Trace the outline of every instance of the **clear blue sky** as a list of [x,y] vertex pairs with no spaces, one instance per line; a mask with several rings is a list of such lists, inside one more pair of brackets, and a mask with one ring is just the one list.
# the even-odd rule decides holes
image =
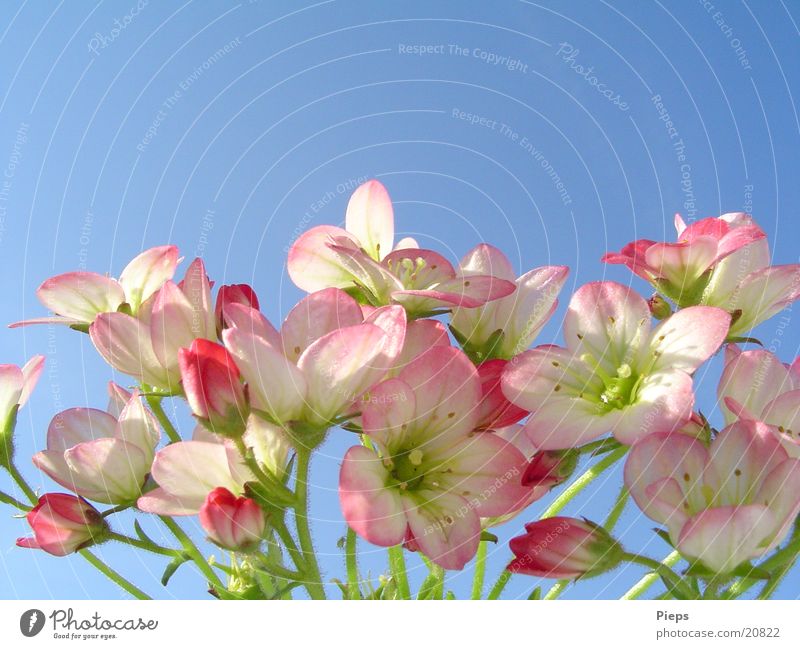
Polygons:
[[[115,275],[140,249],[168,242],[177,244],[188,259],[201,253],[217,283],[250,281],[258,291],[266,314],[277,321],[300,296],[285,273],[285,250],[298,228],[342,221],[348,194],[360,178],[379,177],[395,199],[398,230],[456,258],[481,240],[501,246],[521,271],[543,264],[567,264],[573,269],[565,294],[587,281],[605,277],[648,288],[625,269],[600,265],[600,255],[637,237],[671,238],[674,211],[693,219],[747,208],[770,234],[778,263],[797,263],[800,127],[795,96],[800,80],[800,3],[743,1],[481,2],[189,2],[123,0],[119,2],[4,2],[0,23],[0,182],[0,273],[3,289],[0,322],[43,314],[33,291],[49,275],[81,267]],[[34,483],[52,491],[55,485],[38,477],[26,458],[44,446],[46,425],[57,410],[80,405],[105,406],[105,384],[112,376],[84,335],[42,327],[0,331],[0,360],[19,363],[39,351],[47,356],[47,370],[18,424],[19,460]],[[0,598],[117,597],[118,591],[77,558],[59,559],[13,547],[27,527],[5,510],[0,518]],[[339,458],[352,440],[335,430],[313,467],[316,539],[328,578],[345,572],[335,541],[345,532],[335,492]],[[191,568],[181,569],[165,592],[158,584],[163,561],[106,545],[101,554],[152,595],[177,598],[204,596]],[[618,527],[630,549],[661,557],[669,550],[651,531],[653,524],[630,507]],[[632,567],[569,589],[567,597],[618,597],[641,571]],[[614,473],[568,512],[601,520],[620,481]],[[776,319],[758,330],[764,341],[778,340],[784,361],[797,356],[800,331],[795,318],[780,337]],[[700,378],[700,402],[707,413],[713,412],[718,360]],[[498,531],[505,541],[546,506],[549,498]],[[510,597],[527,597],[536,580],[517,576],[506,591]],[[363,544],[363,562],[377,575],[386,555]],[[556,342],[566,299],[538,342]],[[492,550],[490,573],[493,577],[509,555],[505,545]],[[797,570],[778,593],[794,599],[800,592]],[[672,134],[660,117],[665,110],[674,124]],[[461,594],[467,582],[462,576],[451,583]],[[160,527],[146,520],[145,528],[160,538]]]

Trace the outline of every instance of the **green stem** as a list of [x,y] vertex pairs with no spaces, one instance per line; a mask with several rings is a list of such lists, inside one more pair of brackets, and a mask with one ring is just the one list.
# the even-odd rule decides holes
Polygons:
[[500,575],[490,591],[487,600],[497,600],[500,596],[513,575],[513,573],[504,570]]
[[481,600],[485,579],[487,552],[488,554],[488,542],[482,540],[479,544],[475,562],[475,567],[471,595],[471,599],[476,600]]
[[212,585],[222,588],[224,588],[223,584],[218,576],[213,570],[197,547],[179,525],[169,517],[165,516],[159,517],[179,542],[180,542],[186,553],[197,566],[201,572]]
[[[690,598],[694,598],[694,593],[685,588],[685,584],[683,578],[672,570],[670,567],[661,562],[645,556],[633,553],[624,553],[622,560],[644,566],[649,568],[659,575],[667,578],[667,580],[675,582],[677,586],[684,589],[684,594]],[[716,591],[716,586],[712,589]]]
[[552,517],[561,512],[565,506],[606,470],[612,466],[627,453],[628,448],[623,446],[610,453],[587,470],[573,482],[570,485],[565,491],[560,494],[541,516],[540,519]]
[[[622,596],[621,600],[632,600],[636,599],[645,593],[659,578],[658,572],[651,572],[643,577],[630,589]],[[681,556],[677,550],[671,553],[662,560],[659,565],[665,566],[670,569],[680,560]]]
[[388,548],[389,567],[397,587],[398,599],[406,600],[411,599],[409,583],[407,577],[406,566],[402,545],[399,545]]
[[9,462],[5,467],[8,472],[14,481],[23,492],[28,500],[35,506],[39,502],[35,492],[28,484],[13,462]]
[[148,395],[146,398],[147,402],[171,443],[180,442],[181,438],[179,434],[166,414],[161,404],[163,397],[155,395]]
[[305,560],[294,539],[288,529],[284,521],[280,519],[276,519],[273,523],[273,526],[290,555],[298,571],[304,573],[306,569]]
[[436,580],[431,599],[438,600],[442,600],[444,597],[444,592],[445,570],[440,566],[434,563],[432,571]]
[[297,469],[295,489],[298,505],[295,511],[295,518],[298,537],[306,568],[306,573],[310,581],[305,584],[309,595],[314,599],[325,599],[326,597],[310,531],[308,516],[308,481],[311,452],[307,449],[297,449]]
[[581,454],[590,454],[598,455],[610,451],[615,450],[622,445],[613,437],[599,440],[582,445],[576,449]]
[[28,511],[32,508],[28,505],[24,504],[20,501],[6,493],[0,491],[0,502],[6,504],[10,505],[14,507],[23,511]]
[[293,581],[302,581],[304,577],[300,572],[290,570],[281,565],[277,564],[261,551],[257,554],[261,560],[263,570],[267,572],[268,574]]
[[357,558],[357,538],[355,533],[348,525],[345,542],[348,599],[353,600],[360,600],[361,598],[359,583],[359,576]]
[[152,542],[137,539],[113,532],[110,532],[108,539],[116,541],[154,553],[162,555],[174,557],[180,555],[180,551],[160,546]]
[[101,560],[86,549],[78,551],[83,558],[100,572],[113,582],[125,590],[135,598],[141,600],[150,600],[152,598],[139,589],[107,565]]
[[[603,525],[604,529],[610,533],[612,532],[627,504],[629,499],[629,491],[624,484],[620,490],[616,500]],[[557,582],[544,597],[545,600],[552,600],[557,599],[570,583],[570,580],[563,579]]]

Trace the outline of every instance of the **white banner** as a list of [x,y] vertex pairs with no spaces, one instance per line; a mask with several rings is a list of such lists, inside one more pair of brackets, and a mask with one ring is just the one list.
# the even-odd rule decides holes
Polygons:
[[314,646],[389,648],[465,642],[468,647],[495,647],[500,641],[522,647],[575,646],[599,642],[619,647],[704,646],[798,647],[798,603],[794,601],[752,602],[747,601],[649,602],[584,601],[428,602],[312,602],[308,601],[240,602],[192,601],[7,601],[0,603],[0,626],[4,647],[79,647],[101,645],[117,649],[196,646],[203,648]]

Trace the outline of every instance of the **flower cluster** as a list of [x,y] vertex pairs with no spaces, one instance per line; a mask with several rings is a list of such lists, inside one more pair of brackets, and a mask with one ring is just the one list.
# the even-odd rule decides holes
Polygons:
[[[135,258],[116,279],[88,272],[70,272],[44,281],[37,296],[53,315],[12,324],[61,323],[86,334],[107,364],[131,378],[130,390],[111,382],[107,409],[74,408],[55,414],[47,431],[45,449],[33,455],[33,465],[69,493],[35,494],[16,467],[13,440],[18,408],[25,403],[43,367],[42,356],[22,367],[0,365],[0,462],[31,504],[1,491],[2,501],[24,511],[34,535],[17,544],[61,556],[112,540],[171,558],[164,581],[186,560],[197,563],[216,596],[223,598],[278,597],[303,584],[313,598],[326,594],[309,527],[309,463],[330,434],[353,442],[340,459],[338,494],[347,532],[348,580],[341,588],[346,597],[410,597],[401,553],[420,553],[431,568],[420,595],[442,591],[442,570],[461,570],[497,537],[489,531],[515,518],[565,483],[587,459],[602,458],[510,543],[509,573],[564,579],[591,577],[631,561],[657,571],[672,596],[700,596],[698,576],[716,590],[736,577],[773,580],[769,558],[756,568],[751,562],[773,554],[787,536],[800,510],[800,361],[787,365],[765,349],[750,349],[752,328],[800,297],[800,265],[771,266],[764,231],[746,214],[727,214],[687,225],[676,216],[677,243],[638,240],[603,260],[626,265],[658,291],[649,301],[628,286],[608,281],[588,283],[575,289],[562,320],[564,345],[531,346],[556,309],[569,272],[565,265],[535,268],[519,275],[502,251],[481,242],[456,263],[406,237],[395,244],[394,211],[385,187],[374,179],[356,189],[347,207],[345,227],[317,226],[301,235],[289,250],[287,270],[297,287],[307,292],[277,327],[263,314],[255,290],[244,284],[214,287],[200,258],[190,263],[181,282],[172,281],[181,259],[175,246],[154,247]],[[626,550],[611,531],[629,495],[644,515],[664,526],[662,536],[688,563],[689,579],[668,566]],[[558,515],[567,502],[601,472],[625,456],[624,483],[614,511],[605,524]],[[718,433],[695,409],[696,373],[723,347],[725,368],[717,391],[725,425]],[[135,539],[114,530],[113,515],[126,511],[159,515],[182,546],[176,549],[154,543],[137,521]],[[391,578],[376,587],[358,575],[355,536],[389,549]],[[209,541],[234,554],[228,567],[208,562],[181,530],[180,517],[197,515]],[[191,435],[181,435],[162,405],[170,399],[184,400],[196,423]]]

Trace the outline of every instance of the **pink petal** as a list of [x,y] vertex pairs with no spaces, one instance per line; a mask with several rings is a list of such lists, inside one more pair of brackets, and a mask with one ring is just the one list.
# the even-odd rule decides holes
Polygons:
[[168,245],[151,248],[141,253],[129,263],[120,275],[119,282],[124,290],[126,299],[135,314],[138,310],[140,305],[161,288],[164,283],[173,278],[178,262],[178,250],[176,246]]
[[428,491],[419,491],[405,495],[403,499],[411,537],[415,546],[432,561],[446,569],[461,570],[476,554],[481,531],[479,518],[476,512],[470,508],[464,499],[454,494]]
[[376,180],[371,180],[358,187],[349,200],[346,213],[346,230],[357,238],[363,247],[374,259],[379,261],[391,251],[394,241],[394,220],[392,204],[388,193],[384,186]]
[[[158,452],[152,467],[152,477],[159,485],[165,494],[160,497],[153,498],[153,491],[138,500],[138,507],[144,511],[166,515],[180,515],[198,512],[208,493],[217,487],[225,487],[235,493],[241,492],[241,486],[234,481],[229,468],[227,455],[224,445],[208,442],[191,441],[171,444]],[[165,509],[155,509],[163,504]]]
[[85,408],[71,408],[55,415],[49,425],[47,433],[47,449],[62,453],[68,449],[81,443],[95,439],[110,438],[115,436],[117,421],[113,416],[106,412],[97,409]]
[[388,371],[395,367],[399,356],[403,352],[407,326],[407,317],[405,309],[398,305],[392,305],[375,309],[363,322],[376,325],[386,333],[385,343],[382,349],[380,357],[377,361],[378,365]]
[[425,289],[439,283],[453,279],[456,275],[455,270],[448,260],[435,251],[424,249],[402,249],[391,252],[383,261],[383,266],[390,270],[393,274],[401,280],[404,289]]
[[743,562],[763,553],[759,547],[771,536],[775,527],[775,516],[763,505],[745,505],[743,506],[728,506],[705,510],[690,519],[681,532],[677,545],[680,552],[686,556],[700,561],[711,570],[720,573],[730,572]]
[[216,324],[215,309],[211,297],[211,283],[208,278],[203,260],[197,257],[190,265],[178,286],[188,300],[191,307],[194,318],[191,328],[197,338],[216,339]]
[[770,471],[754,498],[754,502],[764,503],[775,516],[778,524],[773,537],[769,541],[769,550],[782,542],[798,514],[800,506],[800,462],[795,459],[788,459],[777,466]]
[[716,352],[727,336],[731,318],[729,314],[721,309],[713,307],[696,306],[682,309],[667,319],[653,331],[649,350],[654,354],[658,354],[658,358],[651,371],[657,371],[668,368],[682,370],[689,373],[693,372]]
[[386,486],[389,475],[381,461],[373,451],[363,447],[351,447],[345,455],[341,467],[339,482],[339,495],[342,511],[349,526],[361,536],[374,544],[385,547],[397,545],[404,540],[407,525],[406,517],[398,490]]
[[161,437],[161,428],[153,414],[146,408],[136,389],[119,415],[115,437],[126,441],[143,452],[148,461],[152,461],[153,452]]
[[277,330],[257,309],[240,304],[229,304],[224,307],[224,316],[228,327],[235,327],[241,330],[245,333],[260,337],[276,349],[282,349],[282,343],[281,335]]
[[775,355],[765,350],[750,350],[743,352],[734,347],[735,351],[726,352],[726,363],[718,388],[718,399],[726,407],[722,408],[727,423],[733,423],[735,417],[728,404],[731,399],[739,404],[755,417],[760,417],[769,403],[782,393],[792,388],[792,380],[789,371]]
[[328,247],[333,238],[346,238],[358,247],[358,242],[343,229],[327,225],[312,228],[301,235],[294,243],[289,252],[287,266],[288,272],[293,282],[301,289],[310,292],[330,287],[344,288],[352,285],[352,273],[342,263],[339,255]]
[[18,366],[9,364],[2,364],[0,367],[0,428],[5,426],[8,418],[13,410],[19,402],[22,394],[24,379],[23,372]]
[[424,312],[441,307],[454,306],[469,308],[481,306],[487,302],[501,298],[513,293],[516,287],[509,281],[487,276],[468,276],[455,278],[438,284],[430,289],[418,290],[398,290],[392,292],[392,299],[415,312]]
[[775,315],[800,297],[800,264],[774,266],[752,273],[740,285],[734,302],[722,306],[728,310],[742,309],[742,316],[732,324],[730,335],[748,335],[752,328]]
[[716,239],[707,236],[696,238],[689,243],[657,243],[650,246],[645,253],[645,262],[649,268],[653,269],[655,275],[666,280],[679,291],[692,290],[694,284],[717,260],[717,254],[718,248]]
[[290,311],[281,328],[282,347],[286,357],[295,362],[309,345],[323,336],[339,328],[361,324],[363,319],[361,309],[357,302],[345,292],[336,288],[329,288],[312,293],[304,298]]
[[362,411],[363,431],[385,449],[402,448],[409,445],[409,436],[415,432],[416,428],[409,429],[409,423],[414,421],[416,410],[416,399],[413,389],[403,380],[396,378],[383,381],[363,395],[357,407]]
[[64,458],[70,470],[70,482],[56,481],[68,488],[72,488],[73,480],[79,494],[94,501],[112,504],[119,504],[130,501],[140,495],[140,489],[150,469],[149,457],[137,447],[121,439],[105,438],[79,444],[65,452]]
[[630,351],[646,344],[650,330],[651,315],[646,301],[631,289],[615,282],[592,282],[579,288],[570,301],[563,328],[566,345],[577,356],[587,353],[611,376],[615,376],[618,368],[629,360]]
[[459,263],[459,274],[464,275],[488,275],[514,282],[516,278],[516,274],[510,262],[504,253],[494,246],[482,242],[463,256]]
[[223,339],[226,347],[234,357],[237,365],[248,386],[251,405],[256,409],[265,411],[278,421],[283,422],[298,418],[303,410],[308,390],[307,383],[302,371],[276,348],[270,345],[266,340],[235,327],[227,329],[223,332]]
[[445,444],[464,436],[475,429],[478,419],[477,405],[481,395],[480,381],[476,369],[463,352],[454,347],[435,346],[411,362],[399,373],[398,378],[406,382],[414,393],[416,401],[415,427],[426,430],[432,443]]
[[122,286],[115,280],[96,273],[76,271],[49,278],[37,289],[37,296],[43,305],[58,315],[88,323],[92,322],[99,313],[115,311],[126,300]]
[[21,368],[23,380],[22,381],[22,387],[18,402],[21,408],[27,402],[32,392],[38,381],[44,368],[45,358],[43,355],[35,355]]
[[400,370],[418,356],[434,346],[450,346],[450,340],[446,327],[439,321],[427,319],[417,319],[407,323],[406,332],[402,351],[395,361],[395,369]]
[[150,335],[154,352],[159,362],[163,367],[174,368],[178,366],[178,350],[183,347],[189,347],[195,338],[204,338],[206,333],[198,324],[199,315],[184,294],[173,281],[167,281],[156,294],[152,310],[150,325]]
[[624,413],[616,409],[606,412],[599,410],[595,404],[584,399],[565,396],[550,399],[534,412],[524,424],[524,429],[533,445],[540,450],[558,450],[575,447],[593,440],[608,432],[617,430],[618,424]]
[[173,375],[169,374],[160,364],[153,350],[148,328],[134,318],[124,313],[105,313],[99,315],[91,326],[89,331],[91,339],[101,356],[114,368],[154,386],[173,390],[178,387],[179,380],[177,372]]
[[624,481],[637,505],[646,515],[655,520],[665,521],[663,507],[656,503],[652,503],[653,494],[647,491],[649,486],[673,478],[687,493],[701,483],[708,458],[708,452],[703,444],[695,438],[678,433],[661,432],[649,435],[635,442],[627,458],[624,470]]
[[528,500],[530,489],[522,486],[522,472],[527,461],[524,455],[513,445],[491,433],[482,433],[456,444],[452,447],[447,463],[452,472],[445,473],[438,477],[438,481],[442,487],[465,498],[480,517],[501,516],[516,511]]

